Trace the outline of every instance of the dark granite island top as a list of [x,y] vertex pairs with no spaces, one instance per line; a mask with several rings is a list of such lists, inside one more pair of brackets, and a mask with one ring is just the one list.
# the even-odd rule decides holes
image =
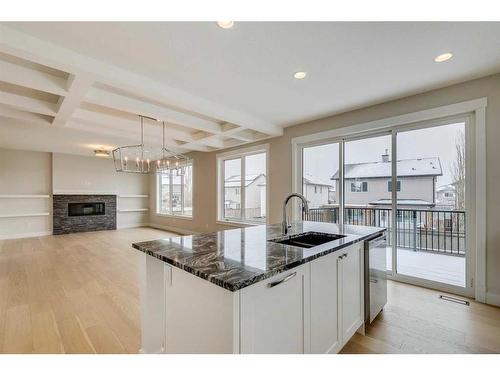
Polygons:
[[310,248],[304,248],[276,243],[268,240],[281,237],[281,225],[263,225],[251,227],[234,229],[212,233],[186,236],[143,242],[133,243],[134,248],[174,266],[233,292],[285,271],[358,242],[367,240],[386,230],[382,228],[346,225],[340,226],[336,224],[305,221],[293,223],[288,235],[292,235],[307,232],[318,232],[345,235],[343,238]]

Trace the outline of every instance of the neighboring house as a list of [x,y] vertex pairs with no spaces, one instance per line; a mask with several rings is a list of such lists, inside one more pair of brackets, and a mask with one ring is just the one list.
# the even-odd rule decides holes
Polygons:
[[[251,216],[257,216],[266,217],[266,212],[265,198],[266,191],[265,187],[266,181],[266,174],[250,174],[245,176],[244,185],[245,183],[245,200],[246,210],[251,212]],[[241,207],[241,175],[233,175],[226,179],[224,184],[225,188],[224,203],[226,209],[230,209],[239,210]]]
[[[172,208],[174,209],[181,206],[182,194],[182,187],[179,179],[173,179],[172,184]],[[169,190],[170,186],[169,183],[169,179],[166,175],[162,179],[162,190],[161,188],[162,196],[163,206],[168,206],[169,194]]]
[[436,204],[444,208],[456,208],[456,189],[453,184],[444,185],[439,187],[436,191]]
[[[345,205],[376,206],[386,206],[391,204],[392,184],[391,176],[392,166],[387,154],[383,154],[381,162],[370,162],[345,165]],[[433,207],[435,203],[436,178],[442,175],[441,161],[438,157],[427,158],[402,160],[397,161],[397,196],[399,205],[411,207]],[[330,178],[335,181],[337,192],[338,190],[339,179],[338,171]]]
[[317,208],[334,202],[335,198],[335,190],[334,186],[331,182],[323,180],[310,174],[305,174],[303,178],[303,194],[306,198],[309,204],[309,208]]

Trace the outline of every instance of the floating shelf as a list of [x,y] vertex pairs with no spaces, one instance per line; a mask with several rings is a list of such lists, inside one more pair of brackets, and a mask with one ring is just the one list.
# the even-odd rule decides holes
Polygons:
[[140,212],[149,211],[149,208],[136,208],[134,209],[121,209],[117,211],[119,212]]
[[0,199],[49,199],[50,197],[50,195],[0,195]]
[[55,190],[54,192],[53,190],[53,195],[119,195],[115,192],[109,191],[89,191],[69,190]]
[[33,213],[7,214],[0,214],[0,218],[8,218],[27,217],[33,217],[44,216],[48,216],[51,214],[47,212],[43,212],[45,213]]

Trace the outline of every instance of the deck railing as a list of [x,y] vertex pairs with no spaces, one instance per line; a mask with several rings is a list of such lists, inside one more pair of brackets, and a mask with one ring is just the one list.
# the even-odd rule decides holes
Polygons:
[[[466,244],[466,220],[465,211],[458,210],[416,209],[401,208],[397,210],[397,224],[396,235],[397,247],[411,249],[417,251],[427,251],[459,256],[465,256]],[[392,208],[379,208],[352,206],[345,206],[344,219],[345,224],[382,227],[387,228],[388,245],[393,244],[392,221]],[[312,208],[307,215],[304,215],[304,220],[339,223],[339,207],[326,207],[324,208]]]

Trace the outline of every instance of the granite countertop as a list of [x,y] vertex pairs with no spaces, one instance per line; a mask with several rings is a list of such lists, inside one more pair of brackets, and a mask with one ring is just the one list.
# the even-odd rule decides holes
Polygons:
[[281,225],[264,225],[234,229],[212,233],[169,238],[165,239],[133,243],[134,248],[174,266],[213,283],[230,291],[236,291],[260,281],[355,243],[369,239],[386,230],[382,228],[346,225],[340,226],[336,224],[305,221],[293,223],[288,235],[292,235],[306,232],[319,232],[346,235],[343,238],[310,248],[305,248],[281,244],[269,240],[281,237]]

